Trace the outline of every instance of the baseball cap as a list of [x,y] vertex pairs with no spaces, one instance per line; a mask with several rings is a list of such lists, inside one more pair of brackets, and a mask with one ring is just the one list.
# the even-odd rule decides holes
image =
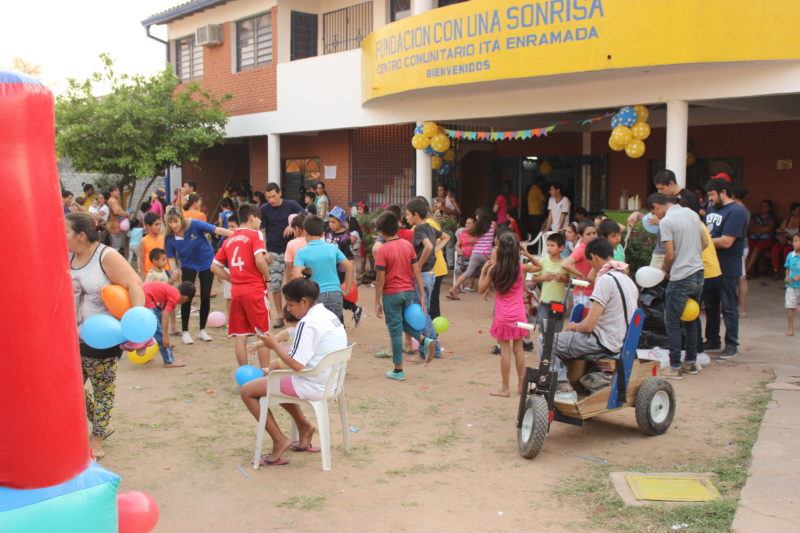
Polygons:
[[724,172],[720,172],[710,178],[711,179],[723,179],[727,181],[728,182],[732,182],[732,178],[728,174]]
[[344,209],[338,206],[334,206],[327,214],[328,217],[333,217],[343,223],[346,221],[347,215]]

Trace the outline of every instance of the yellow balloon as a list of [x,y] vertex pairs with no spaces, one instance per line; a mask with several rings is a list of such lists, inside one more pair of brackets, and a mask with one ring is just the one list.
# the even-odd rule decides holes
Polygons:
[[632,140],[627,144],[625,146],[625,151],[628,156],[635,159],[641,157],[645,152],[645,145],[643,141],[639,140]]
[[451,149],[447,151],[443,157],[444,160],[450,162],[454,161],[456,155],[454,150],[452,149]]
[[648,138],[651,132],[650,126],[645,122],[638,122],[631,127],[631,131],[633,139],[644,140]]
[[146,363],[152,359],[159,351],[159,344],[154,342],[153,344],[146,348],[143,355],[139,355],[136,351],[131,351],[127,352],[127,356],[133,363],[138,364],[142,364]]
[[610,148],[615,151],[620,151],[624,150],[625,146],[626,145],[617,143],[614,137],[610,137],[608,143]]
[[438,134],[439,134],[439,127],[436,123],[431,121],[428,121],[423,124],[422,130],[424,135],[431,138]]
[[637,113],[637,122],[646,122],[649,117],[649,111],[645,106],[641,105],[634,105],[634,109]]
[[431,159],[431,168],[434,170],[438,170],[442,165],[443,161],[441,157],[439,156],[434,155]]
[[612,131],[611,136],[617,144],[627,145],[631,141],[632,137],[632,133],[629,127],[623,126],[616,126]]
[[445,152],[449,149],[450,145],[450,140],[448,136],[440,133],[431,138],[431,145],[434,150],[441,153]]
[[691,152],[687,152],[686,157],[686,166],[689,167],[694,165],[696,161],[696,156]]
[[552,171],[552,166],[550,162],[546,160],[544,160],[540,165],[539,171],[541,174],[545,176],[549,175]]
[[415,134],[412,138],[411,144],[415,149],[419,150],[423,150],[429,146],[430,142],[430,138],[423,134]]
[[686,322],[690,322],[695,320],[699,316],[700,310],[698,303],[696,300],[690,298],[687,301],[681,316],[681,320]]

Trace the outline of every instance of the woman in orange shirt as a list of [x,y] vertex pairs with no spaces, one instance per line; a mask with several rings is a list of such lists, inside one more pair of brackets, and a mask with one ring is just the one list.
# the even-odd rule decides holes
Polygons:
[[184,213],[183,211],[184,218],[190,218],[200,220],[207,223],[207,217],[202,211],[202,199],[197,193],[193,193],[188,196],[186,203],[184,205]]

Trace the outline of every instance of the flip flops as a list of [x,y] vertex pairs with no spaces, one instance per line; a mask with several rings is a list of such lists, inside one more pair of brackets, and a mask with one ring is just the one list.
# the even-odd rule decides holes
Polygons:
[[321,451],[321,448],[314,446],[310,444],[305,448],[301,448],[298,441],[293,441],[289,449],[296,452],[306,452],[317,453]]
[[446,298],[450,300],[457,301],[461,300],[461,298],[456,295],[456,296],[451,295],[453,294],[449,294],[445,296],[447,297]]
[[259,464],[261,466],[279,466],[286,465],[290,464],[290,460],[285,458],[280,458],[274,461],[270,459],[268,454],[262,455]]

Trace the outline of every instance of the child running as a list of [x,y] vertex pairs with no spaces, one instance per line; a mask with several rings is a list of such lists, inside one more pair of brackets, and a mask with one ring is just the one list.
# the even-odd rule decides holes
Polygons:
[[[377,274],[376,281],[375,302],[376,316],[385,320],[391,338],[394,369],[385,373],[389,379],[401,381],[406,379],[403,367],[403,332],[418,340],[426,355],[426,365],[435,355],[435,340],[422,335],[405,321],[404,310],[415,301],[415,281],[418,286],[423,286],[422,276],[416,254],[412,245],[397,235],[399,224],[397,217],[392,212],[385,212],[377,218],[376,227],[383,240],[383,244],[378,251],[375,260]],[[427,316],[425,301],[420,300],[423,311]]]
[[492,336],[501,346],[501,388],[489,394],[493,396],[510,397],[509,381],[510,377],[511,351],[513,351],[518,380],[518,393],[521,389],[525,366],[521,340],[529,333],[521,328],[516,327],[516,322],[527,322],[523,298],[523,287],[524,273],[540,271],[542,267],[533,257],[531,263],[522,264],[520,260],[520,242],[512,230],[499,234],[495,256],[486,263],[482,269],[479,281],[479,292],[487,291],[492,285],[495,289],[494,319],[490,331]]
[[171,342],[169,338],[169,318],[178,305],[191,300],[195,294],[195,287],[192,283],[187,281],[180,284],[178,288],[162,282],[144,282],[143,287],[145,295],[145,307],[153,312],[157,321],[157,326],[154,338],[157,343],[166,368],[185,367],[186,363],[182,360],[175,360],[172,351]]
[[477,208],[476,213],[475,224],[472,231],[468,233],[476,239],[469,262],[465,271],[457,279],[447,296],[451,300],[460,300],[457,294],[458,290],[464,282],[472,276],[474,272],[480,271],[483,265],[488,261],[492,251],[492,245],[494,237],[494,225],[491,214],[486,208]]
[[786,336],[794,336],[794,323],[795,311],[800,309],[800,234],[795,234],[792,239],[793,251],[788,254],[784,265],[786,270],[785,279],[784,281],[786,285],[785,306],[787,310],[787,316],[788,324]]
[[[258,331],[267,332],[270,326],[270,319],[267,298],[267,284],[265,279],[269,279],[269,268],[266,258],[267,251],[260,231],[261,223],[261,212],[257,206],[250,204],[242,204],[239,209],[240,226],[222,245],[216,255],[211,267],[212,272],[221,279],[231,281],[231,304],[228,327],[228,337],[235,337],[235,354],[237,362],[240,367],[247,364],[247,336],[255,335]],[[260,367],[267,367],[269,363],[269,354],[266,348],[258,349]]]

